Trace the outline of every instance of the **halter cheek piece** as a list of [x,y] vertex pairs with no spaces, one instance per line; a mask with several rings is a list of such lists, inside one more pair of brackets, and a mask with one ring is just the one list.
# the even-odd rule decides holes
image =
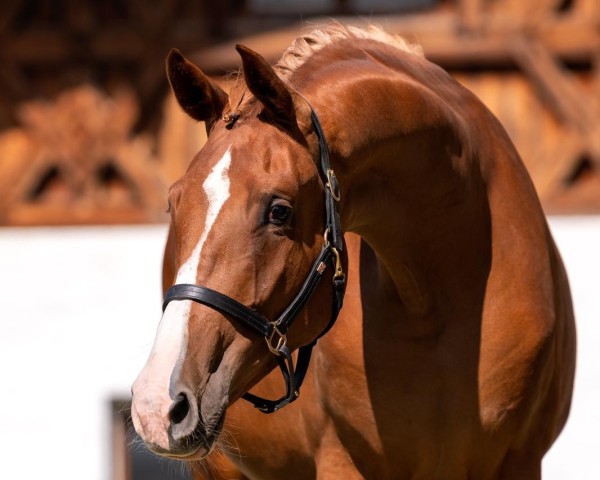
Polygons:
[[[318,339],[327,333],[335,322],[342,306],[346,279],[341,264],[340,253],[343,249],[343,240],[338,209],[339,189],[335,175],[330,165],[328,148],[320,122],[315,112],[311,109],[312,123],[319,142],[320,158],[320,175],[325,187],[325,202],[326,210],[325,221],[324,244],[300,290],[294,299],[275,321],[270,321],[257,312],[229,297],[207,287],[190,284],[175,284],[167,291],[163,304],[163,312],[172,300],[192,300],[234,317],[263,336],[270,351],[275,354],[286,384],[286,394],[277,400],[268,400],[246,392],[242,397],[264,413],[272,413],[293,402],[299,395],[299,391],[309,366],[312,350]],[[309,344],[299,348],[297,362],[295,368],[287,340],[286,335],[294,320],[310,298],[330,263],[334,270],[333,276],[334,294],[331,319],[325,329]]]

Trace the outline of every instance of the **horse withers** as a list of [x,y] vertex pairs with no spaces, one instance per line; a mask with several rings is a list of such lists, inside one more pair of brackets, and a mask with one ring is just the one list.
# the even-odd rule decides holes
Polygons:
[[541,460],[567,420],[572,393],[575,357],[575,328],[567,278],[530,178],[503,128],[482,103],[441,69],[425,60],[419,48],[375,28],[363,30],[334,23],[296,39],[274,67],[250,49],[238,45],[244,72],[228,94],[175,50],[167,58],[167,73],[177,101],[190,117],[206,123],[209,140],[168,194],[171,222],[164,263],[165,308],[150,356],[133,387],[132,415],[136,430],[153,452],[202,466],[197,475],[211,478],[302,479],[311,478],[540,479]]

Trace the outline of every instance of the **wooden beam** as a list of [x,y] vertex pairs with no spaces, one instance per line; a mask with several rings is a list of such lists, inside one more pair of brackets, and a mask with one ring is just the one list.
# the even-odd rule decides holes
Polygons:
[[[79,47],[68,34],[53,30],[28,31],[28,32],[10,37],[4,36],[3,41],[8,44],[0,49],[0,59],[26,64],[42,65],[69,62],[82,56]],[[147,48],[142,37],[135,32],[127,28],[114,27],[110,29],[98,31],[92,35],[89,44],[89,57],[101,60],[138,60],[147,53]]]
[[563,192],[567,186],[566,181],[573,172],[576,162],[581,156],[584,149],[584,145],[578,132],[575,132],[567,128],[563,135],[561,142],[561,147],[550,153],[546,148],[538,153],[544,157],[532,162],[528,166],[532,177],[535,181],[536,190],[541,200],[544,201]]
[[545,45],[537,39],[533,38],[517,37],[513,42],[514,55],[521,68],[537,87],[561,121],[576,131],[581,135],[585,149],[595,164],[600,168],[600,112],[597,105],[589,101],[589,95],[575,80],[572,76],[556,59]]
[[[461,31],[461,20],[456,11],[438,11],[440,12],[398,16],[374,17],[369,18],[371,23],[382,25],[385,29],[422,45],[428,59],[447,68],[475,65],[483,66],[501,64],[514,64],[512,46],[510,40],[521,33],[524,27],[511,21],[510,12],[505,16],[498,15],[486,23],[484,31],[475,39]],[[190,56],[203,70],[210,74],[223,74],[239,66],[239,57],[235,50],[235,43],[242,43],[258,51],[270,61],[275,61],[297,36],[308,29],[299,25],[241,38],[202,50]],[[560,20],[550,21],[539,27],[538,35],[551,52],[563,60],[572,61],[587,60],[600,49],[600,34],[597,29],[596,20],[579,16],[566,16]],[[365,22],[352,17],[337,17],[342,23],[364,27]],[[330,20],[325,19],[312,22],[318,24],[325,24]]]
[[458,8],[458,15],[460,19],[460,26],[461,30],[472,34],[481,32],[484,27],[484,4],[483,0],[457,0]]

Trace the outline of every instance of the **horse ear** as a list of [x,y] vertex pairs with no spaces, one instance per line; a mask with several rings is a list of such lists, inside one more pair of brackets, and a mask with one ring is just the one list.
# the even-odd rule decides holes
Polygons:
[[277,75],[273,69],[263,57],[249,48],[239,44],[235,46],[242,59],[244,78],[249,89],[252,93],[264,106],[271,120],[284,127],[298,129],[297,124],[295,106],[291,93],[285,84]]
[[220,117],[228,100],[228,96],[219,86],[214,83],[197,67],[183,56],[177,49],[173,49],[167,57],[166,62],[167,75],[172,89],[179,104],[188,115],[197,120],[207,122],[207,128]]

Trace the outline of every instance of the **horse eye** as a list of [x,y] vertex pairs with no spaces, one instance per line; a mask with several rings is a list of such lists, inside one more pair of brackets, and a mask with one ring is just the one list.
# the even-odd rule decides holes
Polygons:
[[289,220],[291,216],[291,207],[287,205],[281,204],[273,204],[270,208],[269,215],[268,219],[269,223],[276,225],[281,225],[286,224]]

